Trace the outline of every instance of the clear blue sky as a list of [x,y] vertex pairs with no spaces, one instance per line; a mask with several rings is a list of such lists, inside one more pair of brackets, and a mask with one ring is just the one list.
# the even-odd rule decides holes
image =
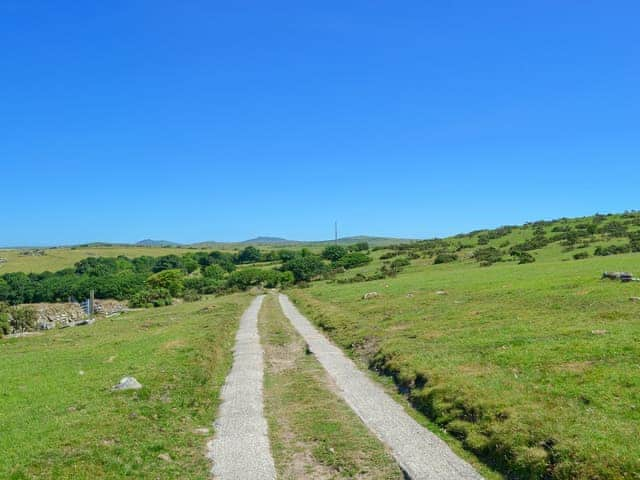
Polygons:
[[262,234],[298,239],[329,239],[336,218],[344,235],[363,234],[409,237],[428,237],[524,221],[640,208],[640,4],[636,1],[319,1],[118,1],[104,2],[0,0],[0,143],[1,207],[0,245],[64,244],[91,241],[136,241],[147,237],[178,241],[239,240]]

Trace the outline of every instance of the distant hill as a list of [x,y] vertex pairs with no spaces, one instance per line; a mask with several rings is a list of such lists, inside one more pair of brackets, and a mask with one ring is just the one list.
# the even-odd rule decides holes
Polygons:
[[[255,238],[237,242],[225,242],[207,241],[190,244],[189,246],[198,248],[233,247],[243,247],[248,245],[263,246],[276,246],[280,247],[289,246],[295,247],[306,246],[313,246],[334,244],[334,240],[309,241],[301,240],[291,240],[280,237],[260,236]],[[352,236],[338,239],[338,244],[345,245],[361,242],[367,242],[371,246],[385,246],[393,244],[413,242],[416,239],[406,239],[386,237],[366,236]]]
[[261,236],[251,239],[245,240],[238,243],[247,244],[259,244],[263,245],[270,244],[288,244],[293,242],[284,238],[278,237]]
[[163,240],[158,240],[146,239],[140,241],[135,244],[136,246],[157,247],[164,247],[171,246],[176,247],[181,245],[179,243]]

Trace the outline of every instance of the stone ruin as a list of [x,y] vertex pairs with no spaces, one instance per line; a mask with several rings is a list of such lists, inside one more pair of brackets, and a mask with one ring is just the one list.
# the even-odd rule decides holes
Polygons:
[[[38,316],[37,323],[39,329],[47,330],[55,328],[62,328],[85,324],[87,323],[87,315],[79,303],[41,303],[28,305],[36,310]],[[109,317],[126,310],[126,306],[118,301],[112,300],[96,300],[94,304],[94,313]]]

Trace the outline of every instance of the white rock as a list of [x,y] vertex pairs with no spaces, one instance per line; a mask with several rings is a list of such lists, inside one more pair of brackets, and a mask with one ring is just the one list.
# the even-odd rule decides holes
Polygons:
[[113,385],[112,390],[129,390],[133,389],[134,390],[141,389],[142,385],[133,377],[123,377],[118,385]]

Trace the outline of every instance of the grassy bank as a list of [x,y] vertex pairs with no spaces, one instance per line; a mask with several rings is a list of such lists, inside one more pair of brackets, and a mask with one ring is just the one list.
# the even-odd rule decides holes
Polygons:
[[286,479],[316,478],[329,479],[337,478],[402,479],[402,473],[390,455],[350,409],[333,391],[333,387],[323,368],[313,356],[305,352],[305,343],[282,313],[275,297],[271,294],[265,300],[260,316],[260,328],[262,341],[265,351],[265,413],[269,423],[270,439],[279,478]]
[[[289,293],[303,311],[349,352],[365,357],[372,367],[395,378],[414,406],[448,430],[470,450],[515,478],[640,478],[640,447],[635,440],[640,436],[640,304],[628,299],[640,295],[640,285],[599,280],[603,270],[640,271],[640,254],[633,254],[594,258],[578,261],[557,261],[558,255],[542,250],[537,263],[522,265],[504,262],[485,269],[467,261],[436,266],[419,259],[398,277],[379,281],[347,284],[319,282],[306,289],[293,289]],[[380,297],[362,301],[363,293],[377,291]]]
[[[207,479],[210,466],[205,456],[206,441],[213,433],[198,433],[196,429],[210,427],[217,409],[219,390],[231,365],[231,349],[238,318],[250,299],[245,295],[235,295],[200,302],[129,313],[110,319],[100,320],[91,326],[52,331],[34,337],[0,340],[0,431],[0,478],[17,479],[113,479],[127,477],[145,479],[166,478]],[[111,392],[109,388],[126,375],[134,375],[145,387],[137,392]]]

